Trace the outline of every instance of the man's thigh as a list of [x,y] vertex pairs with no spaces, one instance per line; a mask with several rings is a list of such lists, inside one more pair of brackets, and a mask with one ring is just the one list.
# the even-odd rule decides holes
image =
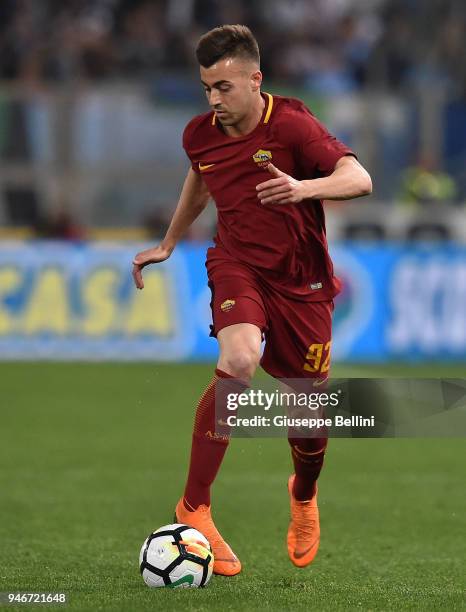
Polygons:
[[257,284],[254,274],[240,264],[228,264],[217,268],[215,273],[209,277],[209,285],[212,294],[211,305],[212,315],[211,336],[216,337],[221,330],[231,326],[245,323],[256,326],[262,332],[267,329],[267,316],[262,293],[260,288]]
[[329,374],[332,326],[333,301],[303,302],[292,300],[276,294],[270,294],[267,298],[266,304],[268,315],[268,328],[265,335],[266,342],[261,364],[265,371],[277,378],[307,378],[326,379]]

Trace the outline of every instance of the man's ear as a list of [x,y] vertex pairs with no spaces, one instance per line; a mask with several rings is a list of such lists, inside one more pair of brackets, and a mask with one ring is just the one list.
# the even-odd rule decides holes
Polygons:
[[256,90],[260,89],[263,77],[263,76],[260,70],[256,70],[255,72],[251,74],[251,78],[252,90],[254,91],[258,91]]

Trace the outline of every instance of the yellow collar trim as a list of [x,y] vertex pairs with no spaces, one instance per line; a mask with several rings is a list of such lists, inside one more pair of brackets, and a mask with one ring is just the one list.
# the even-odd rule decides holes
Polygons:
[[273,106],[273,97],[271,94],[264,92],[267,97],[268,95],[268,105],[263,124],[267,124],[270,118]]

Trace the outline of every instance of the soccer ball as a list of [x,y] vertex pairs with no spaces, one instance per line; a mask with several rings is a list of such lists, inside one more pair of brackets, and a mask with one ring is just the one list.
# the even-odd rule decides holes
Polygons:
[[140,571],[145,582],[150,587],[204,587],[211,578],[214,560],[210,544],[206,538],[198,531],[186,525],[177,523],[164,526],[150,534],[142,546],[139,558]]

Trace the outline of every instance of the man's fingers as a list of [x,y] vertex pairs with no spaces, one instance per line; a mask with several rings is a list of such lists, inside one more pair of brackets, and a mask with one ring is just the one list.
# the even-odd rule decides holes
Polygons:
[[271,196],[279,194],[287,194],[291,191],[290,190],[288,185],[281,185],[276,187],[268,189],[261,191],[258,195],[258,197],[262,200]]
[[142,254],[138,254],[134,259],[132,263],[137,266],[142,266],[146,265],[149,261],[150,259]]
[[134,258],[132,263],[137,266],[144,267],[152,263],[158,263],[167,259],[169,255],[161,251],[146,252],[148,253],[143,252],[139,254]]
[[259,184],[256,186],[256,190],[260,192],[261,191],[268,188],[274,187],[280,185],[286,184],[286,181],[283,180],[283,176],[279,178],[274,178]]
[[142,277],[141,269],[138,265],[134,265],[133,267],[133,271],[132,273],[135,284],[138,289],[143,289],[144,287],[144,283]]
[[293,202],[292,198],[288,197],[283,197],[283,195],[278,195],[276,196],[271,196],[271,197],[261,201],[262,206],[263,205],[279,205],[283,204],[294,203]]
[[267,166],[267,170],[272,174],[277,177],[283,176],[286,174],[277,168],[271,163],[270,162]]
[[136,287],[140,289],[144,288],[144,283],[142,277],[142,269],[146,266],[152,263],[158,263],[165,260],[169,257],[170,253],[159,248],[155,248],[140,252],[134,258],[132,262],[133,264],[133,269],[132,274]]

